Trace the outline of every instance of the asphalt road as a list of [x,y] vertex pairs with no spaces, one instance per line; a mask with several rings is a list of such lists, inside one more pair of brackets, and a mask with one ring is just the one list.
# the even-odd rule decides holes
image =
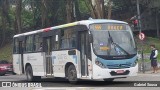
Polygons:
[[[160,90],[156,88],[160,88],[160,73],[156,74],[152,74],[149,72],[144,73],[146,74],[141,73],[137,74],[139,75],[135,77],[130,77],[126,78],[116,79],[112,82],[104,82],[100,80],[96,81],[90,80],[81,81],[76,84],[70,84],[67,80],[60,78],[53,79],[49,78],[48,79],[44,78],[39,82],[26,82],[25,80],[25,76],[23,75],[12,75],[8,74],[4,76],[0,76],[0,86],[2,86],[2,82],[5,83],[11,82],[13,86],[11,87],[13,88],[7,87],[0,88],[0,90],[4,90],[9,89],[14,90],[21,90],[23,86],[23,90],[29,90],[27,89],[34,90],[98,90],[106,90],[107,88],[111,89],[112,87],[112,90],[117,90],[115,89],[121,90],[121,87],[124,90],[126,90],[123,88],[127,88],[131,90],[135,88],[137,89],[135,90],[142,90],[144,88],[146,90],[146,89],[150,90],[152,87],[152,90]],[[148,86],[148,83],[152,85],[154,86]],[[146,83],[146,86],[142,86],[145,85]],[[131,86],[132,88],[132,89],[130,88]],[[148,89],[149,87],[150,89]],[[19,83],[21,84],[18,84]],[[139,85],[141,86],[138,86]],[[20,89],[17,89],[18,88]]]

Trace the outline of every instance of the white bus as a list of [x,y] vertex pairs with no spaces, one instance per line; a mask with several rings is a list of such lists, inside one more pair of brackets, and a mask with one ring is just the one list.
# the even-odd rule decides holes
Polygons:
[[94,19],[90,20],[84,20],[71,23],[42,29],[24,33],[15,35],[13,38],[14,39],[13,46],[14,44],[13,51],[13,62],[14,72],[18,74],[25,74],[28,81],[33,81],[41,78],[42,77],[58,77],[67,78],[71,82],[75,82],[80,79],[102,79],[106,81],[111,81],[117,78],[122,78],[130,76],[136,76],[138,71],[137,56],[136,46],[130,26],[126,22],[114,20],[98,19]]

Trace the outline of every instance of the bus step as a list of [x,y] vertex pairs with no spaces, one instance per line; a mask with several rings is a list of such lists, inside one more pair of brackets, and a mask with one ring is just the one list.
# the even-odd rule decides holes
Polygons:
[[49,78],[53,78],[55,77],[51,74],[47,74],[46,77]]
[[87,76],[81,76],[81,79],[89,79],[91,77]]

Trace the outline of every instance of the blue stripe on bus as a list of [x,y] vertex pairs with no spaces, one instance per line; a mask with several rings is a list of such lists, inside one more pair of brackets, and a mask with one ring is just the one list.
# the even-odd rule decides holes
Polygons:
[[106,66],[107,65],[108,66],[113,65],[124,64],[129,65],[130,63],[130,68],[135,61],[136,61],[137,57],[137,56],[132,57],[134,58],[120,60],[106,60],[99,57],[97,57],[97,60],[104,64]]

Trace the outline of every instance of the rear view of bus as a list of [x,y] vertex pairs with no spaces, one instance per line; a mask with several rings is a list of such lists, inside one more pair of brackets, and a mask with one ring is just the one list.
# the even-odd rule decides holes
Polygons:
[[92,24],[89,26],[93,39],[93,44],[92,50],[93,48],[92,56],[92,60],[95,61],[95,64],[93,64],[93,77],[96,79],[101,79],[103,78],[105,80],[112,80],[115,78],[121,77],[136,76],[138,71],[137,56],[136,48],[132,33],[130,28],[128,24],[124,22],[121,22],[117,21],[119,22],[101,23]]

